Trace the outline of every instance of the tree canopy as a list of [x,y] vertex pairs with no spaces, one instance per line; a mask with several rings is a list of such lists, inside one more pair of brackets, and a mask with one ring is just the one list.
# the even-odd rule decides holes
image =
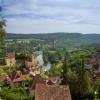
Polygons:
[[2,12],[3,10],[1,6],[0,7],[0,42],[4,37],[6,32],[5,31],[4,27],[6,24],[5,25],[5,20],[3,16],[2,17]]

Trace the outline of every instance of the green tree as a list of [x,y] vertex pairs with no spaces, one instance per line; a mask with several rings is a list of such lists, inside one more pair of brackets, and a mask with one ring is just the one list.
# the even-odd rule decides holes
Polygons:
[[[85,66],[85,62],[84,57],[80,57],[76,58],[71,61],[71,58],[69,58],[68,54],[66,54],[63,62],[61,77],[62,79],[62,85],[69,85],[72,97],[73,100],[87,100],[85,99],[89,100],[93,100],[94,99],[94,95],[91,85],[91,83],[88,72]],[[76,67],[74,71],[72,68]]]
[[0,90],[0,99],[5,100],[34,100],[34,96],[33,98],[27,91],[29,90],[25,87],[17,87],[19,88],[15,88],[7,89],[9,88],[4,88]]
[[95,87],[96,97],[98,99],[100,99],[100,79],[97,79],[95,83]]
[[2,7],[0,5],[0,39],[1,41],[4,37],[6,32],[5,31],[4,27],[6,24],[5,25],[5,20],[2,15],[2,11],[3,11]]
[[78,81],[78,90],[77,91],[80,96],[79,99],[82,100],[86,99],[93,100],[94,98],[94,96],[92,88],[91,83],[88,72],[86,69],[85,64],[85,60],[82,58],[83,59],[79,60],[79,64],[78,73],[78,78],[77,83]]
[[65,56],[63,62],[61,75],[62,81],[62,83],[60,84],[64,85],[68,84],[68,78],[69,68],[68,63],[69,55],[67,51],[65,54]]
[[0,57],[4,55],[4,48],[5,44],[4,46],[4,41],[3,41],[5,36],[5,32],[6,33],[4,28],[6,24],[5,25],[5,20],[2,15],[2,11],[3,11],[2,7],[0,5]]

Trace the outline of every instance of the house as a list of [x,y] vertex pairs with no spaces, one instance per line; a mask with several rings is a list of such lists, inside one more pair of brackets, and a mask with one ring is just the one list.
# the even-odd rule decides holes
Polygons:
[[7,66],[15,66],[16,65],[15,54],[16,53],[7,53],[5,57],[5,62]]
[[16,74],[14,79],[12,80],[14,85],[17,86],[21,86],[25,85],[25,82],[26,78],[30,76],[30,74],[22,74],[19,70]]
[[32,57],[28,57],[28,58],[25,62],[26,68],[28,68],[31,73],[35,76],[35,75],[40,74],[40,66],[37,61],[35,57],[36,56],[30,56]]
[[17,86],[24,86],[25,84],[25,82],[26,78],[30,75],[22,75],[22,76],[13,80],[14,85]]
[[51,81],[53,84],[58,85],[61,83],[61,79],[60,76],[51,76],[53,77],[49,77],[46,81],[47,83]]
[[2,85],[2,83],[6,82],[8,84],[12,87],[15,85],[13,83],[9,76],[5,73],[2,73],[0,76],[0,85]]
[[26,61],[25,62],[26,67],[28,67],[30,69],[33,67],[37,64],[37,60],[36,60],[35,56],[32,55],[32,56],[27,57]]
[[35,100],[72,100],[71,98],[70,89],[69,91],[69,86],[61,85],[52,85],[40,84],[36,84],[35,93]]
[[[0,75],[0,82],[1,84],[5,82],[8,84],[10,84],[8,85],[12,87],[17,86],[15,87],[20,86],[25,86],[26,84],[25,85],[26,81],[26,79],[31,75],[28,73],[24,74],[19,71],[17,71],[13,77],[10,75],[4,74]],[[12,72],[12,74],[13,74],[13,73]]]
[[34,66],[30,69],[31,74],[32,72],[34,76],[40,74],[40,70],[41,72],[40,68],[41,68],[39,64],[38,64]]

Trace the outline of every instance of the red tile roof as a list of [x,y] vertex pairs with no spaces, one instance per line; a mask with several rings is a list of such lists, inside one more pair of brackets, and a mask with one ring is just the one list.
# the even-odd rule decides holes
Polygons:
[[71,100],[71,98],[70,91],[68,86],[60,85],[50,85],[40,84],[36,84],[35,95],[35,100]]
[[24,75],[21,75],[20,77],[13,80],[14,83],[18,82],[23,81],[30,75],[28,74]]

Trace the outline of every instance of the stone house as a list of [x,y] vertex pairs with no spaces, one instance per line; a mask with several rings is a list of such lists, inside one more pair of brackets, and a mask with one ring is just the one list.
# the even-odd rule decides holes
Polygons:
[[28,76],[29,78],[30,74],[29,73],[23,74],[21,73],[23,72],[18,71],[17,72],[13,80],[12,81],[15,87],[16,86],[21,86],[25,85],[25,81]]
[[28,67],[30,69],[33,67],[37,64],[37,60],[36,60],[35,56],[30,56],[29,58],[28,56],[25,62],[26,67]]
[[25,62],[26,69],[27,67],[33,76],[34,76],[38,74],[40,74],[40,66],[37,61],[35,57],[36,56],[31,56],[33,57],[29,57]]
[[34,75],[39,74],[40,74],[40,65],[39,65],[37,60],[35,56],[31,55],[33,56],[28,56],[24,58],[18,57],[20,58],[15,58],[15,53],[7,53],[5,57],[5,64],[8,66],[16,66],[22,68],[22,69],[25,68],[34,74]]
[[5,62],[7,66],[15,66],[16,64],[15,53],[7,53],[5,57]]
[[5,73],[2,73],[0,76],[0,83],[1,87],[3,85],[5,85],[4,82],[7,82],[5,83],[10,85],[9,86],[13,87],[14,85],[12,81],[9,76]]

